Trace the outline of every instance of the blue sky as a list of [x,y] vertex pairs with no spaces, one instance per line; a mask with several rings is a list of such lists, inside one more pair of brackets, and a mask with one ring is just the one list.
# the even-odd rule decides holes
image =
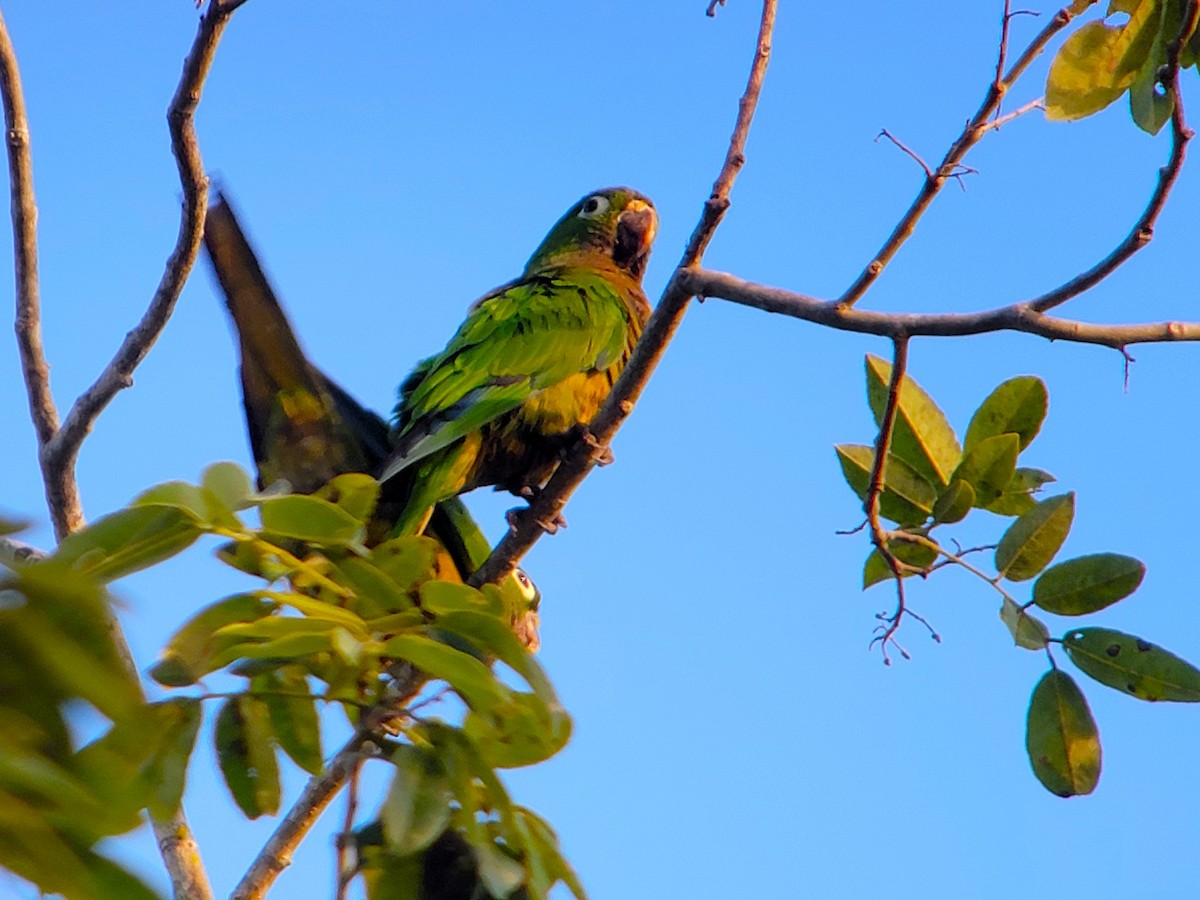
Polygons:
[[[900,636],[915,658],[886,667],[867,648],[875,613],[892,605],[889,589],[858,590],[866,537],[836,535],[861,519],[831,446],[873,438],[863,387],[863,354],[888,352],[881,339],[836,333],[713,300],[693,308],[615,449],[617,464],[596,473],[567,507],[568,530],[539,543],[526,564],[544,593],[542,657],[576,723],[573,741],[555,760],[507,778],[516,798],[549,818],[594,897],[857,896],[930,897],[1195,896],[1199,798],[1197,709],[1149,705],[1083,682],[1104,741],[1104,773],[1095,795],[1063,802],[1037,785],[1024,754],[1024,710],[1045,658],[1012,647],[992,591],[952,571],[912,588],[912,604],[944,637],[939,646],[911,623]],[[758,4],[737,0],[707,20],[703,0],[423,4],[362,1],[333,7],[251,0],[231,21],[196,120],[206,164],[231,193],[311,357],[366,403],[384,410],[413,362],[442,346],[475,296],[514,275],[561,211],[591,188],[625,182],[655,198],[662,224],[646,287],[658,297],[721,163],[754,41]],[[922,4],[782,4],[771,69],[732,207],[705,260],[710,267],[825,297],[838,295],[881,243],[919,185],[918,167],[875,136],[884,126],[932,162],[976,109],[993,70],[1001,2]],[[163,117],[197,21],[189,0],[99,6],[45,0],[4,9],[23,67],[38,186],[45,339],[62,408],[90,383],[149,301],[176,235],[179,191]],[[1117,353],[1016,335],[913,342],[910,368],[960,430],[992,387],[1014,374],[1040,374],[1050,386],[1050,418],[1025,458],[1079,494],[1067,556],[1109,550],[1140,556],[1150,571],[1136,596],[1093,618],[1200,661],[1193,575],[1196,347],[1139,347],[1127,390]],[[1135,130],[1122,101],[1093,119],[1065,126],[1030,114],[988,137],[970,157],[966,193],[950,186],[863,305],[884,310],[964,311],[1019,300],[1059,284],[1111,250],[1141,211],[1168,146]],[[78,466],[86,512],[96,518],[157,481],[192,478],[216,459],[249,462],[229,330],[207,271],[198,267],[161,342],[87,440]],[[1065,312],[1100,322],[1192,318],[1199,177],[1186,169],[1150,248]],[[246,584],[201,545],[170,565],[117,584],[137,661],[147,667],[173,628],[195,608]],[[218,783],[207,742],[193,763],[187,807],[218,895],[227,894],[274,824],[244,822]],[[50,542],[15,348],[0,343],[0,447],[7,469],[3,509],[39,518],[33,542]],[[279,882],[278,896],[330,896],[332,812]],[[152,838],[145,831],[115,843],[112,851],[163,886]],[[511,499],[477,491],[469,503],[496,537]],[[1015,90],[1010,109],[1040,95],[1046,59]],[[1014,44],[1021,47],[1057,7],[1038,3],[1044,17],[1014,20]],[[979,513],[963,543],[998,537],[1004,522]],[[1182,86],[1197,109],[1196,76],[1187,71]]]

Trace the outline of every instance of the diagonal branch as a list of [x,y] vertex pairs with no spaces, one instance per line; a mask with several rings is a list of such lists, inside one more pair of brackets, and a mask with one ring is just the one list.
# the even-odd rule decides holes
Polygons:
[[844,307],[836,301],[828,301],[779,288],[756,284],[725,273],[701,269],[693,269],[683,274],[684,286],[698,296],[721,299],[841,330],[894,338],[901,335],[951,337],[1007,331],[1017,331],[1050,339],[1100,345],[1119,349],[1131,344],[1200,341],[1200,322],[1167,322],[1107,325],[1088,323],[1049,316],[1033,310],[1027,302],[971,313],[891,313]]
[[747,84],[722,168],[676,269],[617,383],[594,420],[589,424],[590,440],[580,442],[566,457],[540,494],[533,500],[527,513],[514,525],[469,582],[475,586],[497,580],[508,572],[546,531],[545,523],[557,521],[568,499],[603,455],[616,432],[628,417],[680,323],[693,294],[685,285],[683,275],[698,264],[730,204],[729,193],[745,159],[745,145],[770,58],[777,0],[764,0],[755,52]]
[[[956,172],[966,154],[990,130],[989,120],[996,114],[1005,95],[1054,36],[1075,17],[1077,3],[1059,10],[1023,52],[1004,77],[992,79],[980,108],[968,122],[933,173],[926,177],[918,194],[877,253],[837,301],[845,307],[853,306],[867,291],[913,232],[917,223],[927,210],[948,179]],[[999,72],[1007,52],[1008,26],[1011,15],[1006,1],[1001,36]]]
[[182,76],[168,110],[168,125],[183,192],[181,219],[177,242],[167,261],[165,271],[147,309],[139,322],[126,336],[118,351],[93,384],[76,400],[61,428],[42,443],[42,464],[48,495],[58,497],[74,492],[73,504],[50,503],[59,538],[83,522],[73,468],[81,445],[100,413],[120,390],[132,385],[132,374],[162,333],[198,255],[207,203],[208,180],[205,176],[193,119],[219,41],[229,17],[242,2],[213,0],[201,18],[198,33],[184,64]]

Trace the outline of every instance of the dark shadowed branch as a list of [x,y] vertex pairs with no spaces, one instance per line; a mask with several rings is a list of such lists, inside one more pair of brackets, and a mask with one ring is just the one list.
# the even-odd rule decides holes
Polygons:
[[589,427],[591,440],[582,442],[571,451],[545,487],[469,582],[476,585],[495,581],[508,572],[559,517],[569,497],[604,455],[609,443],[634,406],[679,325],[694,293],[685,285],[682,275],[698,265],[730,202],[728,196],[745,159],[745,145],[768,65],[777,4],[776,0],[765,0],[751,70],[724,162],[677,269],[663,293],[629,361],[599,413]]

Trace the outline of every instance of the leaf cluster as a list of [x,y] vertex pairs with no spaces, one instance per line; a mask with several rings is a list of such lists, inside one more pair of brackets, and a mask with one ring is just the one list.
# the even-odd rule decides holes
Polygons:
[[[1128,92],[1131,115],[1136,125],[1155,135],[1172,116],[1174,101],[1159,84],[1172,41],[1179,41],[1179,66],[1195,67],[1200,56],[1200,33],[1185,33],[1187,0],[1110,0],[1104,19],[1085,23],[1064,42],[1050,65],[1045,92],[1046,117],[1054,120],[1073,120],[1095,114]],[[1094,1],[1075,5],[1091,6]]]
[[[972,573],[1001,595],[1000,617],[1017,647],[1048,653],[1051,669],[1034,689],[1027,716],[1026,743],[1034,773],[1047,789],[1063,797],[1092,792],[1098,782],[1101,756],[1098,731],[1084,696],[1071,677],[1057,668],[1050,647],[1059,643],[1080,671],[1102,684],[1144,700],[1200,701],[1200,670],[1143,639],[1105,628],[1075,627],[1056,640],[1045,623],[1028,611],[1032,607],[1057,616],[1077,617],[1101,611],[1134,593],[1142,583],[1146,568],[1139,559],[1116,553],[1090,554],[1055,563],[1075,518],[1075,496],[1072,491],[1040,499],[1035,495],[1055,477],[1040,469],[1017,464],[1041,429],[1049,406],[1046,385],[1034,376],[1017,376],[996,387],[973,413],[961,444],[942,410],[914,380],[904,374],[898,388],[893,429],[882,472],[879,514],[897,527],[882,532],[879,546],[868,557],[863,570],[863,589],[882,582],[929,575],[946,566],[958,566]],[[993,575],[969,561],[969,551],[951,550],[934,535],[937,529],[959,523],[977,508],[1012,520],[994,546],[976,549],[992,551]],[[847,483],[865,501],[874,469],[876,447],[840,444],[835,448]],[[892,372],[890,364],[876,356],[866,358],[868,401],[878,426],[883,422]],[[1031,582],[1030,599],[1022,604],[1013,596],[1018,584]]]
[[[217,671],[242,681],[239,690],[166,701],[114,715],[114,727],[81,754],[89,768],[128,800],[127,807],[169,815],[178,807],[205,699],[220,699],[212,738],[225,784],[239,809],[249,818],[278,813],[281,801],[279,750],[310,774],[324,771],[320,707],[339,706],[358,730],[389,747],[382,757],[396,772],[381,820],[382,849],[374,858],[383,867],[418,867],[440,838],[466,847],[485,891],[502,898],[519,889],[540,898],[559,880],[583,895],[549,828],[530,812],[513,806],[495,770],[534,764],[554,755],[568,740],[572,726],[542,668],[514,632],[537,601],[513,578],[477,589],[465,585],[444,547],[430,537],[408,536],[366,548],[365,533],[379,495],[379,484],[366,475],[340,475],[315,495],[258,494],[241,468],[222,462],[205,470],[199,485],[176,481],[149,489],[124,508],[69,536],[48,561],[29,570],[63,572],[97,585],[163,561],[208,534],[225,539],[216,552],[221,561],[261,580],[264,586],[228,597],[199,610],[174,633],[149,675],[168,688],[190,688]],[[419,717],[406,705],[421,690],[458,696],[464,711],[456,723]],[[245,513],[256,509],[261,525],[246,524]],[[515,676],[516,688],[497,671],[499,665]]]

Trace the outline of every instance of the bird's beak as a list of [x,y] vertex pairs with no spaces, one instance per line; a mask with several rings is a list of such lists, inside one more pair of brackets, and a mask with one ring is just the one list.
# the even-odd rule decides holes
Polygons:
[[657,215],[653,207],[644,201],[635,199],[629,202],[618,218],[616,239],[613,255],[614,260],[618,265],[629,269],[639,277],[657,232]]

